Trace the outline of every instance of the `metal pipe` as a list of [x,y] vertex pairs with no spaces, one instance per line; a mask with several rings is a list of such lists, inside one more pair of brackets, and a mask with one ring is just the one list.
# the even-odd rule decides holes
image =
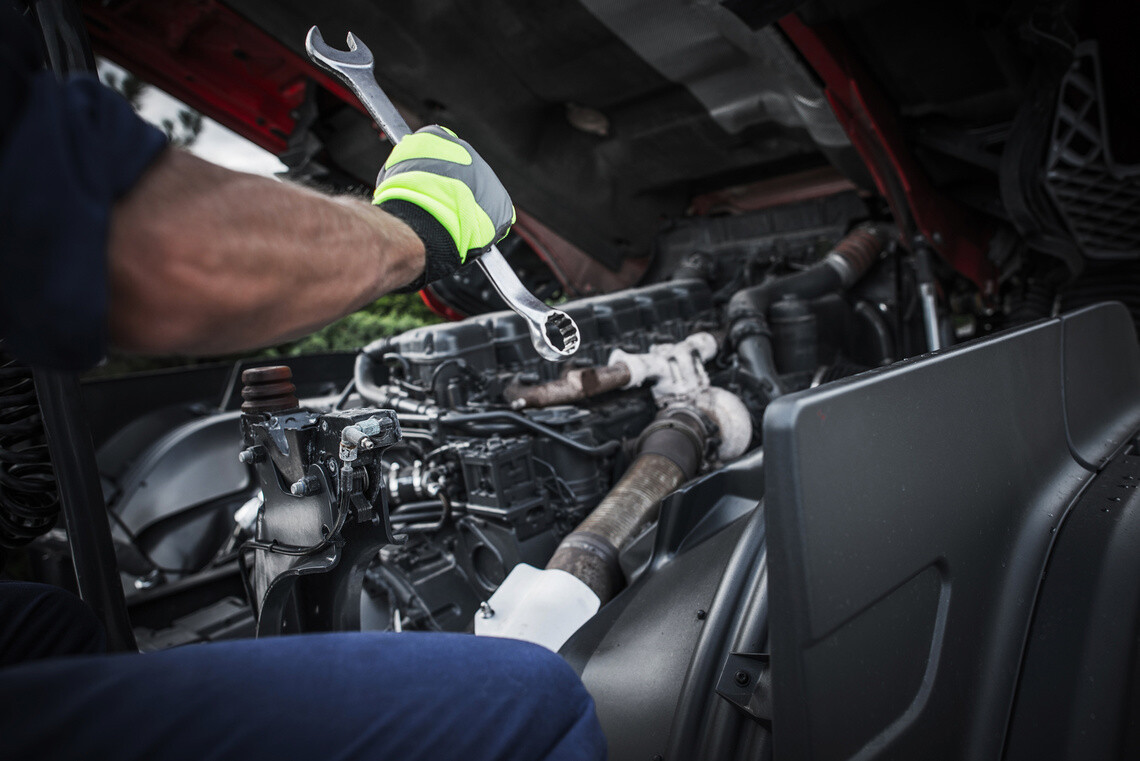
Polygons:
[[935,285],[930,260],[930,252],[927,246],[920,244],[915,247],[915,264],[923,316],[924,330],[929,351],[936,351],[942,348],[941,335],[938,318]]
[[630,383],[631,375],[630,368],[624,363],[618,362],[612,365],[570,370],[557,380],[531,386],[512,384],[504,390],[504,397],[513,409],[538,408],[577,402],[587,398],[623,388]]
[[579,579],[595,593],[603,604],[613,597],[620,585],[619,552],[657,517],[662,499],[696,474],[703,460],[709,434],[699,414],[690,408],[676,407],[663,410],[643,435],[639,443],[639,454],[621,479],[582,523],[562,541],[545,568],[565,571]]

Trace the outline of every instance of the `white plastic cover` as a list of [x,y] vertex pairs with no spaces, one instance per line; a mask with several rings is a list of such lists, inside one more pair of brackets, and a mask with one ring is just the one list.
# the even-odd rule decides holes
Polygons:
[[504,637],[533,642],[556,651],[587,621],[599,610],[600,601],[596,594],[580,580],[565,571],[552,569],[541,570],[526,564],[518,564],[487,602],[490,609],[475,613],[474,627],[476,635]]

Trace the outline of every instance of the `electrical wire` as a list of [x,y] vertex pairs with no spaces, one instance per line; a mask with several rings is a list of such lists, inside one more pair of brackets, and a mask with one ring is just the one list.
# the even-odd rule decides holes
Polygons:
[[334,411],[342,409],[344,405],[356,388],[355,379],[351,379],[338,397],[332,408]]
[[532,455],[532,460],[537,463],[547,468],[551,474],[551,478],[561,490],[560,496],[566,501],[573,503],[577,502],[577,495],[567,482],[559,476],[553,465],[537,457]]

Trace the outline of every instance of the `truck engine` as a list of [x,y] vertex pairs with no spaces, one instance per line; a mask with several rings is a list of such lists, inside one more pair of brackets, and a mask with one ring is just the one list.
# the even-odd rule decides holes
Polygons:
[[[1140,237],[1136,99],[1130,93],[1138,13],[1123,3],[675,2],[412,4],[239,1],[28,3],[74,11],[64,29],[88,28],[95,51],[271,152],[288,181],[366,199],[402,122],[444,125],[479,147],[518,207],[500,254],[424,287],[421,299],[448,323],[351,335],[347,352],[293,356],[280,346],[256,358],[104,379],[23,366],[0,346],[0,557],[14,576],[80,592],[116,650],[151,652],[218,640],[337,631],[445,632],[527,639],[558,653],[589,691],[613,759],[1139,758],[1140,526]],[[48,27],[43,40],[57,73],[95,65],[85,38]],[[330,60],[373,73],[394,100],[384,116]],[[533,310],[567,318],[545,332],[510,310]],[[347,47],[314,55],[314,21]]]
[[[214,630],[268,633],[346,629],[483,631],[523,636],[502,608],[544,594],[528,580],[499,602],[491,598],[516,568],[556,570],[578,580],[570,598],[587,600],[586,608],[551,626],[566,629],[545,644],[556,648],[590,615],[638,577],[651,556],[661,499],[681,486],[760,450],[762,414],[772,399],[921,352],[927,337],[913,258],[894,246],[890,226],[874,222],[860,198],[847,194],[738,217],[693,221],[663,237],[662,254],[679,260],[670,278],[638,288],[561,304],[581,328],[582,346],[570,363],[553,364],[536,355],[521,319],[512,312],[491,313],[377,340],[361,349],[339,392],[299,400],[287,365],[246,369],[240,412],[196,413],[158,443],[128,429],[101,448],[105,460],[116,454],[130,464],[107,488],[125,583],[146,597],[166,595],[143,647],[212,638]],[[189,611],[199,596],[174,593],[224,568],[236,569],[254,609],[243,609],[238,595]],[[201,479],[189,492],[163,477],[172,470]],[[550,610],[515,616],[551,620]]]

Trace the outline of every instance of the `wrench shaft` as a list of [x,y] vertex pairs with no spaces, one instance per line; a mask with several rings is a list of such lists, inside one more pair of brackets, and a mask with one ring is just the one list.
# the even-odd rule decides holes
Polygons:
[[512,310],[532,320],[543,322],[549,307],[524,288],[512,288],[503,284],[510,284],[510,277],[517,281],[517,277],[496,246],[492,246],[490,250],[479,257],[476,261],[488,278],[494,288]]
[[348,78],[347,83],[373,119],[393,144],[397,144],[412,131],[392,102],[370,75],[364,76]]

